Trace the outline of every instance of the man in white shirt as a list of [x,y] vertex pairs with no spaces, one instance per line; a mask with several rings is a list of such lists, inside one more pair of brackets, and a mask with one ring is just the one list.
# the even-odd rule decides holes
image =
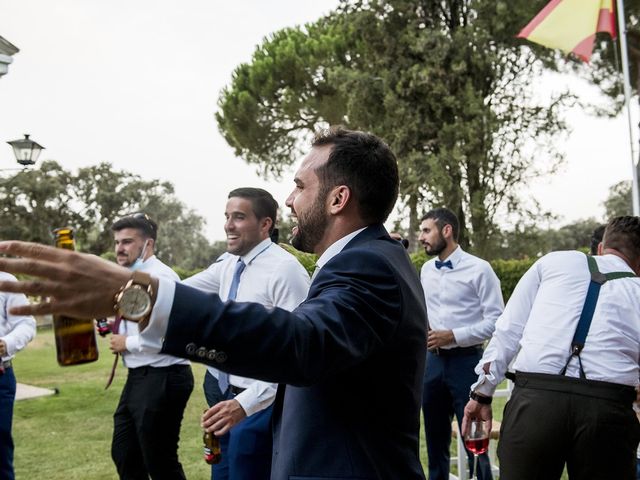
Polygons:
[[[482,354],[482,345],[492,334],[496,320],[503,310],[504,305],[499,281],[488,262],[465,252],[458,244],[459,222],[455,214],[447,208],[437,208],[426,213],[422,218],[419,240],[424,247],[427,254],[437,256],[424,264],[421,271],[421,280],[425,295],[429,325],[427,344],[427,361],[424,380],[422,401],[429,466],[429,480],[449,480],[451,424],[454,413],[460,426],[470,387],[475,379],[474,368]],[[492,478],[488,457],[483,453],[478,460],[478,479],[485,480]],[[470,469],[473,465],[473,455],[468,451]]]
[[[465,419],[491,419],[490,399],[497,386],[504,379],[508,367],[514,358],[515,388],[505,408],[498,451],[502,480],[559,479],[566,463],[570,479],[633,479],[635,474],[635,453],[640,437],[640,428],[632,406],[639,377],[640,339],[640,279],[631,277],[640,273],[640,217],[625,216],[612,219],[605,229],[602,255],[588,260],[584,254],[573,251],[553,252],[541,258],[526,272],[516,287],[476,370],[479,379],[472,387],[472,397],[465,409]],[[599,274],[587,263],[595,260]],[[580,318],[587,329],[578,328]]]
[[[16,391],[16,380],[13,369],[12,360],[17,352],[21,350],[36,336],[36,322],[32,316],[22,315],[13,315],[8,311],[14,307],[29,303],[23,294],[0,292],[0,480],[14,480],[13,462],[14,446],[11,433],[13,410]],[[15,277],[7,273],[0,271],[0,281],[16,281]]]
[[[221,300],[228,300],[232,289],[234,273],[239,262],[244,264],[235,293],[235,301],[257,302],[269,308],[279,307],[291,311],[306,298],[310,282],[309,275],[296,258],[270,239],[276,223],[278,205],[269,192],[258,188],[238,188],[229,193],[225,211],[225,230],[227,237],[227,252],[206,270],[186,279],[183,283],[220,296]],[[216,480],[268,480],[270,476],[272,448],[271,416],[277,385],[270,383],[234,375],[227,376],[222,383],[227,385],[226,391],[221,391],[218,378],[225,373],[209,366],[205,375],[204,390],[213,415],[219,412],[220,418],[216,433],[221,436],[222,461],[212,466],[212,477]]]
[[[110,340],[110,348],[114,353],[122,355],[123,363],[128,369],[127,379],[114,415],[114,428],[111,454],[121,479],[163,478],[182,479],[186,476],[178,458],[178,441],[184,410],[193,388],[193,377],[189,361],[172,356],[156,353],[143,352],[140,344],[137,323],[124,320],[115,322],[114,326],[116,330]],[[153,255],[157,236],[157,224],[144,213],[136,213],[117,220],[110,229],[114,232],[116,260],[119,265],[173,281],[179,281],[177,274]]]

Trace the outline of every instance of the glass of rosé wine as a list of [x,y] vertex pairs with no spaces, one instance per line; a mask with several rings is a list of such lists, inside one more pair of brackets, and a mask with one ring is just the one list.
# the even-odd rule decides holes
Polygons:
[[475,419],[468,422],[466,434],[464,436],[465,447],[474,455],[473,474],[473,478],[477,480],[477,470],[478,456],[486,452],[488,448],[491,425],[491,421]]

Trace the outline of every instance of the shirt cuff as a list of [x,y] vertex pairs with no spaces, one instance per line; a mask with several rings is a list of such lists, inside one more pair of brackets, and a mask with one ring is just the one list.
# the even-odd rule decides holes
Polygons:
[[258,412],[263,410],[273,403],[275,399],[275,392],[272,396],[265,398],[267,399],[260,400],[260,396],[256,398],[255,393],[248,389],[241,393],[236,396],[235,398],[240,404],[248,417]]
[[454,337],[454,343],[456,347],[461,347],[472,346],[469,339],[468,328],[462,327],[452,329]]
[[484,364],[487,363],[482,361],[475,367],[475,372],[479,374],[478,381],[471,386],[470,390],[488,396],[492,397],[494,394],[497,387],[497,384],[495,380],[495,376],[491,372],[487,375],[484,371]]
[[158,353],[161,351],[168,326],[169,318],[175,294],[175,281],[163,278],[158,278],[158,290],[156,300],[147,326],[143,332],[139,334],[139,347],[141,351],[152,353]]
[[127,351],[132,352],[141,352],[139,337],[138,335],[133,335],[131,336],[127,336],[125,342],[125,344]]
[[12,358],[15,354],[15,347],[12,341],[10,340],[6,337],[0,337],[0,340],[4,340],[6,348],[6,352],[4,356],[3,355],[2,360],[6,360]]
[[261,409],[259,403],[254,400],[253,395],[245,391],[236,396],[235,398],[239,403],[245,412],[247,417],[252,415]]

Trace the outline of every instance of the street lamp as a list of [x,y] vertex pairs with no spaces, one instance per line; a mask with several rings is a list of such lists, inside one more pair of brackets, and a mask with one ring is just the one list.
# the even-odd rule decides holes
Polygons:
[[45,148],[29,138],[29,134],[25,134],[23,139],[8,141],[7,143],[11,145],[14,151],[15,156],[18,163],[25,167],[35,164],[41,151]]

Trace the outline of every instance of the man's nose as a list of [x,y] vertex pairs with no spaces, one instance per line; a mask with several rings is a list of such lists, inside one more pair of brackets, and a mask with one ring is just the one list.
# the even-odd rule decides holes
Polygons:
[[293,211],[293,204],[294,196],[294,192],[292,191],[285,201],[285,205]]

